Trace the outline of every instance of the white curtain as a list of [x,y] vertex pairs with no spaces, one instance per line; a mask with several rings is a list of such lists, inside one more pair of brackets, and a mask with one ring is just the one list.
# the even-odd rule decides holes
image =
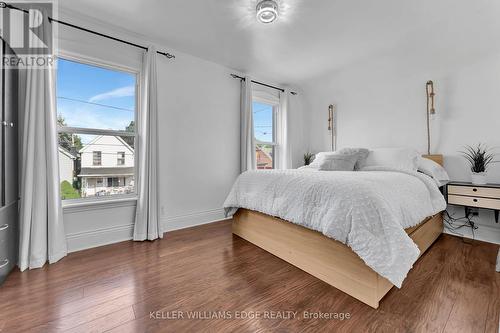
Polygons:
[[137,165],[138,169],[137,175],[138,197],[133,238],[136,241],[152,240],[163,237],[159,219],[158,204],[159,197],[158,188],[158,117],[157,94],[157,85],[156,50],[152,45],[144,55],[142,72],[141,93],[141,106],[138,118],[138,141],[136,145],[136,154],[138,161]]
[[[28,269],[41,267],[48,261],[52,263],[57,261],[67,254],[67,247],[63,221],[59,189],[58,145],[57,140],[55,92],[55,69],[51,67],[44,69],[27,69],[23,71],[25,85],[19,88],[24,88],[25,97],[21,104],[24,110],[21,141],[20,233],[19,256],[18,264],[21,271]],[[43,41],[50,32],[46,14],[40,31],[44,36],[40,36]],[[32,33],[30,38],[36,38]],[[31,19],[36,19],[34,15]]]
[[241,94],[240,127],[240,155],[241,153],[240,166],[241,172],[256,169],[256,164],[255,141],[253,127],[253,112],[252,105],[253,101],[252,94],[252,85],[251,78],[247,76],[245,79],[241,81]]
[[289,100],[290,92],[287,88],[285,91],[280,93],[280,103],[277,122],[277,139],[278,143],[277,154],[277,169],[288,169],[292,168],[292,157],[289,133],[290,131],[289,129],[290,125],[289,121],[290,105]]

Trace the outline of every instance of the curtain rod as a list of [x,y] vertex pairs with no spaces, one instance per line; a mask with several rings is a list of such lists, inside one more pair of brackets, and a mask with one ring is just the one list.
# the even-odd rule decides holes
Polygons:
[[[132,46],[145,50],[148,50],[148,47],[121,39],[105,34],[95,31],[82,27],[63,21],[55,19],[48,17],[49,22],[55,22],[59,24],[67,26],[72,28],[90,33],[119,42]],[[29,13],[28,10],[16,7],[10,4],[4,2],[0,2],[0,8],[8,8],[21,11],[25,13]],[[175,55],[165,52],[157,51],[157,53],[163,55],[169,59],[175,58]]]
[[[252,80],[251,82],[256,84],[264,86],[270,88],[278,90],[282,92],[286,91],[282,88],[281,88],[267,84],[257,81]],[[241,76],[235,74],[231,74],[231,77],[245,81],[245,77],[241,77]],[[290,91],[292,92],[289,92],[293,95],[297,95],[297,92]]]

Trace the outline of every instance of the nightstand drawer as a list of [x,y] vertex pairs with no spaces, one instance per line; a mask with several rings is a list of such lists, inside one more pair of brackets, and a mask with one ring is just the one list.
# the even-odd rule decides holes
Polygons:
[[473,207],[493,209],[500,210],[500,200],[498,199],[481,198],[468,196],[453,195],[449,194],[448,197],[448,203],[452,204],[465,206],[469,207]]
[[494,198],[500,198],[500,188],[493,188],[477,186],[478,187],[470,186],[448,185],[448,194],[467,196],[481,197]]

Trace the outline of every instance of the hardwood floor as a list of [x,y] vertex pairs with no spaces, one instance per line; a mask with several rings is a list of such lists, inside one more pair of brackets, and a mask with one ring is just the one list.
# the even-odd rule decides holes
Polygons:
[[[32,271],[12,273],[0,290],[0,332],[52,332],[56,331],[79,332],[189,332],[194,331],[213,332],[236,331],[243,332],[288,331],[313,332],[323,331],[354,332],[497,332],[499,325],[500,301],[500,274],[495,272],[495,263],[498,246],[482,242],[464,243],[460,238],[442,235],[429,251],[420,258],[406,280],[401,291],[393,288],[382,301],[377,311],[232,234],[229,220],[168,233],[162,241],[140,243],[126,242],[74,253],[56,264]],[[349,313],[350,319],[304,319],[304,311],[311,313]],[[200,314],[205,319],[188,319],[189,314]],[[253,315],[261,318],[234,318]],[[296,317],[284,311],[297,311]],[[185,317],[177,320],[170,318],[176,315]],[[268,318],[272,315],[286,317],[292,318]]]

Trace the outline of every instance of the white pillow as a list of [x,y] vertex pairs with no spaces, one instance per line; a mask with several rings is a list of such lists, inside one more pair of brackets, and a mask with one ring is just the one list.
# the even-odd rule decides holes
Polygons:
[[342,154],[338,153],[336,154],[332,154],[325,156],[322,162],[319,167],[319,170],[324,171],[354,171],[354,167],[358,159],[357,154]]
[[440,187],[446,185],[450,180],[449,175],[443,167],[437,163],[429,159],[422,157],[420,157],[418,161],[418,171],[419,171],[431,177],[436,183]]
[[365,160],[360,162],[360,169],[377,166],[378,167],[388,167],[406,171],[414,172],[417,171],[418,161],[421,155],[416,150],[409,148],[378,148],[376,149],[372,149]]
[[369,153],[369,150],[365,148],[343,148],[339,150],[340,155],[341,154],[356,154],[357,156],[357,160],[355,166],[355,170],[359,170],[360,166],[364,161],[367,157]]
[[356,159],[355,166],[358,167],[359,162],[365,159],[369,152],[369,150],[364,148],[344,148],[334,152],[320,152],[316,154],[314,159],[306,168],[317,169],[319,170],[321,165],[325,163],[325,159],[329,158],[331,156],[335,156],[342,155],[351,156]]
[[324,160],[325,156],[335,154],[335,152],[320,152],[316,154],[315,155],[314,160],[306,167],[312,168],[316,168],[317,170]]

